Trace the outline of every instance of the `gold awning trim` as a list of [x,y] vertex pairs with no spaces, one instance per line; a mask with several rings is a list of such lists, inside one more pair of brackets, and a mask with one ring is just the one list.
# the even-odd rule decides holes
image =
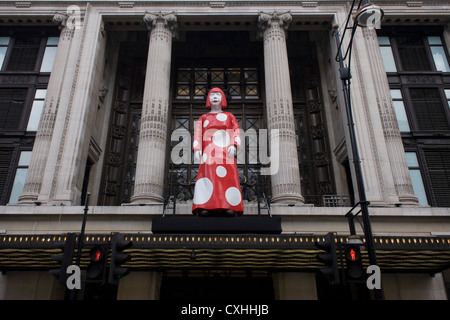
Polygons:
[[[125,234],[126,239],[133,241],[133,246],[125,251],[133,258],[125,266],[133,270],[207,269],[238,269],[284,271],[314,271],[324,266],[316,258],[317,253],[323,252],[315,247],[314,242],[324,240],[324,235],[290,235],[286,234],[274,235],[253,235],[249,234],[231,235],[203,234],[199,235],[151,234]],[[383,236],[374,238],[378,264],[384,272],[438,272],[450,267],[450,237],[393,237]],[[51,256],[60,255],[66,235],[2,235],[0,239],[0,270],[46,270],[59,267]],[[80,265],[84,269],[89,262],[89,250],[93,245],[109,243],[112,234],[90,234],[85,236]],[[346,242],[349,237],[337,235],[336,243]],[[362,250],[364,264],[368,265],[367,251]],[[195,260],[191,260],[191,251],[195,252]],[[73,264],[78,253],[75,248]]]

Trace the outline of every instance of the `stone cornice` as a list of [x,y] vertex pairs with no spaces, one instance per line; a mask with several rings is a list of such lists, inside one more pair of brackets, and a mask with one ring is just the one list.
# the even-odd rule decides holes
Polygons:
[[[103,0],[79,1],[54,1],[50,0],[46,1],[40,0],[29,0],[27,1],[7,1],[1,2],[7,6],[11,6],[19,8],[27,8],[39,6],[72,5],[81,5],[85,6],[88,2],[92,5],[118,6],[124,8],[129,8],[145,6],[162,6],[166,5],[175,6],[206,6],[214,8],[220,8],[242,6],[294,6],[313,7],[327,5],[339,5],[346,4],[350,1],[336,0],[308,0],[304,1],[292,0],[270,0],[266,1],[262,0],[232,0],[224,1],[202,0],[193,1],[167,0],[152,1],[144,0],[123,1]],[[380,5],[414,7],[418,7],[440,5],[448,5],[448,1],[444,0],[402,0],[404,1],[375,0],[374,3]]]

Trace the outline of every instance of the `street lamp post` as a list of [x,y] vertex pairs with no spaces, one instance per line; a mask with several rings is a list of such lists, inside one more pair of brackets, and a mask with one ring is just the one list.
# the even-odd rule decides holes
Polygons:
[[[347,28],[356,0],[354,0],[348,16],[343,37],[345,36],[345,31],[352,28],[351,38],[344,58],[342,54],[342,45],[338,27],[334,25],[334,34],[338,51],[336,56],[336,60],[339,64],[340,78],[342,82],[349,132],[350,141],[353,157],[355,176],[356,180],[363,223],[364,235],[368,252],[369,260],[370,265],[377,265],[377,261],[370,221],[369,216],[368,202],[366,196],[364,181],[361,167],[361,163],[355,131],[351,104],[350,87],[351,71],[350,73],[351,50],[354,34],[358,25],[362,27],[373,26],[381,20],[382,12],[377,6],[370,4],[368,0],[361,0],[356,16],[356,22],[351,28]],[[381,289],[374,289],[374,294],[376,300],[383,300],[383,293]],[[350,52],[348,67],[344,66],[344,61]],[[352,235],[356,232],[353,225],[353,220],[350,226]],[[374,16],[373,20],[369,20]]]

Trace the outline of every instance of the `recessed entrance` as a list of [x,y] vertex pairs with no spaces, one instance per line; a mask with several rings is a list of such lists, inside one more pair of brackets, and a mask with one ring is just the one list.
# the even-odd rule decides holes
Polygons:
[[187,272],[176,275],[164,274],[161,284],[160,300],[180,300],[184,299],[195,300],[224,300],[228,299],[237,300],[274,300],[274,290],[272,278],[270,274],[264,273],[256,275],[244,272],[237,272],[233,271],[233,273],[204,271],[200,272]]

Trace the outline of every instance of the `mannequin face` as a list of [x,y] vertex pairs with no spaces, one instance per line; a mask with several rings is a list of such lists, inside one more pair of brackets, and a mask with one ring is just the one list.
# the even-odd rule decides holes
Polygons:
[[210,95],[210,102],[211,106],[220,106],[222,99],[222,94],[219,92],[212,92]]

